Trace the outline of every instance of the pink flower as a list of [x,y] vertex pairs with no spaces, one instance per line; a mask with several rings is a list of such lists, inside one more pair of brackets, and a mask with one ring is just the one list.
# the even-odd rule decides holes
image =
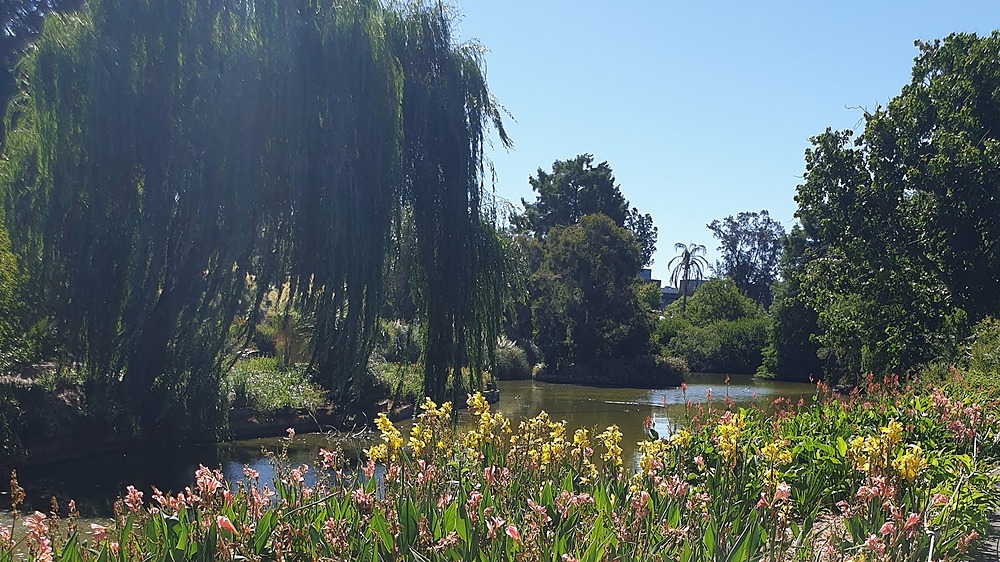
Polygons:
[[438,509],[444,510],[446,506],[450,504],[453,498],[451,494],[447,493],[439,497],[437,503]]
[[288,434],[288,439],[293,439],[295,436],[295,432],[294,428],[290,427],[286,429],[287,436]]
[[92,533],[94,540],[99,542],[104,540],[107,535],[107,528],[98,524],[92,523],[90,525]]
[[331,469],[335,467],[337,454],[322,448],[321,447],[320,452],[322,459],[322,464],[324,468]]
[[142,501],[143,493],[135,489],[134,486],[129,485],[126,490],[127,494],[124,503],[132,512],[138,512],[142,507]]
[[508,536],[513,539],[516,543],[520,544],[522,539],[518,530],[516,526],[511,524],[506,527],[505,531]]
[[119,552],[120,547],[118,542],[114,542],[110,543],[109,548],[113,555],[117,556]]
[[885,549],[885,545],[881,538],[880,538],[874,534],[870,534],[863,545],[869,550],[876,553],[880,556],[884,554]]
[[880,534],[883,536],[887,536],[892,534],[896,532],[895,525],[890,521],[886,521],[880,529]]
[[224,515],[218,515],[216,521],[219,528],[228,532],[235,535],[237,532],[236,528],[228,517]]
[[949,501],[949,497],[943,494],[938,493],[933,495],[931,501],[932,505],[946,505]]
[[915,513],[910,513],[905,522],[903,527],[903,531],[908,538],[914,538],[920,530],[921,518]]
[[259,473],[255,470],[249,467],[250,466],[245,466],[243,470],[244,477],[249,480],[255,480],[259,478]]
[[975,540],[979,538],[979,535],[977,531],[973,530],[969,534],[959,538],[956,545],[960,552],[964,553],[968,551],[969,547]]
[[786,482],[782,482],[778,484],[774,497],[773,502],[775,503],[781,500],[788,499],[790,496],[790,486]]

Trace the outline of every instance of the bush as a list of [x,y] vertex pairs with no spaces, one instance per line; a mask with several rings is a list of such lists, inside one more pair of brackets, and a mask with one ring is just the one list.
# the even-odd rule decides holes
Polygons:
[[370,377],[367,377],[373,387],[362,393],[368,395],[367,401],[374,403],[384,399],[390,399],[395,404],[405,403],[416,404],[423,396],[423,365],[419,363],[400,363],[378,362],[373,364]]
[[312,325],[296,309],[287,309],[285,302],[275,302],[263,306],[263,318],[255,328],[253,339],[254,347],[262,354],[266,356],[278,356],[284,365],[291,365],[297,363],[308,362],[310,358],[310,343],[312,336]]
[[531,368],[528,357],[527,352],[514,342],[504,337],[498,344],[496,352],[496,360],[492,373],[497,380],[522,380],[531,378]]
[[967,363],[969,372],[975,375],[995,375],[1000,374],[1000,320],[988,317],[980,322],[974,327],[971,342],[969,346]]
[[767,342],[767,320],[763,318],[742,318],[737,320],[716,322],[702,327],[696,326],[689,326],[672,339],[666,349],[668,353],[684,358],[692,370],[699,372],[708,372],[742,374],[753,374],[762,363],[762,350]]
[[655,324],[651,338],[654,348],[658,350],[661,354],[666,354],[667,347],[673,338],[682,332],[691,328],[691,323],[679,315],[672,315],[661,316]]
[[682,380],[690,374],[690,369],[686,361],[681,357],[666,355],[660,355],[656,357],[657,367],[669,376],[675,378],[679,376]]

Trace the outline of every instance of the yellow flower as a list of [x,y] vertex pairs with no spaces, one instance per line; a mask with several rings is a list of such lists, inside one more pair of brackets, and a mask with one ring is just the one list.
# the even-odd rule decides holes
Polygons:
[[896,420],[891,420],[887,426],[880,428],[881,433],[884,435],[890,445],[896,445],[902,441],[903,426]]
[[897,471],[901,477],[912,483],[927,467],[926,459],[923,456],[921,446],[914,444],[909,446],[907,451],[893,462],[893,466]]
[[480,392],[468,395],[467,404],[470,413],[475,416],[479,416],[489,413],[489,404]]
[[375,445],[368,449],[366,453],[368,458],[376,462],[380,462],[387,459],[387,449],[385,443],[381,444]]
[[598,435],[597,438],[602,441],[606,451],[602,458],[607,463],[617,466],[622,466],[622,457],[621,459],[622,450],[620,446],[622,435],[617,425],[613,425],[608,427],[605,431]]
[[852,461],[856,469],[862,472],[869,473],[880,473],[881,469],[885,467],[885,461],[888,444],[887,442],[873,436],[864,437],[860,436],[855,436],[850,440],[847,455],[848,459]]
[[403,442],[401,434],[384,413],[382,413],[375,419],[376,426],[380,429],[382,438],[386,446],[388,451],[395,455],[396,451],[401,447]]
[[658,464],[661,468],[663,464],[663,458],[667,450],[667,442],[660,440],[645,440],[638,443],[640,452],[639,465],[644,475],[650,475]]
[[782,466],[790,464],[792,459],[791,452],[786,448],[790,443],[786,440],[780,439],[767,444],[761,450],[761,455],[772,465]]
[[745,414],[741,412],[728,418],[724,417],[716,427],[715,436],[720,455],[727,464],[734,464],[739,450],[739,440],[745,425]]
[[681,429],[670,436],[670,443],[681,448],[687,448],[690,444],[692,439],[692,435],[687,429]]
[[424,431],[420,423],[415,423],[411,428],[409,442],[411,451],[414,457],[420,457],[430,440],[430,435],[428,432]]

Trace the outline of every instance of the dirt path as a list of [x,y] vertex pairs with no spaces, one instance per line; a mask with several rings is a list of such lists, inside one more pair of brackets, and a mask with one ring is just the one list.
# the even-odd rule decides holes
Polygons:
[[[1000,562],[1000,512],[995,512],[989,519],[993,529],[991,533],[984,538],[980,546],[972,560],[974,562]],[[1000,469],[995,469],[992,474],[995,475],[1000,474]]]

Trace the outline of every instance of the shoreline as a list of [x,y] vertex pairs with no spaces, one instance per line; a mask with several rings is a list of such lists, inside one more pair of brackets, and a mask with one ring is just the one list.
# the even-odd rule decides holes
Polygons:
[[[348,414],[333,405],[319,410],[300,409],[266,413],[243,409],[230,411],[228,434],[226,438],[218,440],[194,441],[192,445],[201,445],[271,437],[282,437],[290,427],[300,434],[312,433],[337,432],[351,433],[373,427],[374,419],[358,421],[367,414]],[[49,440],[49,444],[26,447],[22,458],[3,469],[19,469],[32,468],[95,456],[133,451],[153,446],[149,438],[116,436],[91,438],[66,433],[61,440]],[[416,410],[415,404],[402,404],[395,406],[390,404],[386,411],[391,421],[396,422],[412,418]],[[495,404],[500,400],[499,390],[483,391],[488,403]],[[465,409],[467,405],[463,403],[456,406],[457,410]]]

